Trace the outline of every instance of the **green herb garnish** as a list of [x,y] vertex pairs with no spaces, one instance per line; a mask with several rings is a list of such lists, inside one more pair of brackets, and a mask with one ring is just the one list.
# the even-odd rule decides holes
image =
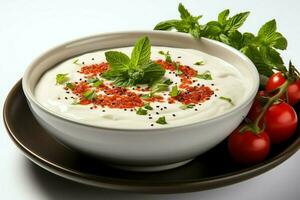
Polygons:
[[157,121],[156,122],[156,123],[164,125],[167,124],[165,117],[166,116],[161,116],[163,117],[159,117]]
[[66,87],[72,90],[75,88],[75,84],[71,83],[67,83],[66,86]]
[[94,87],[97,87],[103,84],[104,81],[102,80],[97,79],[99,78],[92,78],[87,80],[88,83],[92,83],[93,88]]
[[178,76],[179,75],[183,74],[183,72],[179,70],[179,63],[175,62],[173,62],[173,64],[175,67],[175,72]]
[[163,81],[164,84],[171,85],[173,82],[169,79],[167,79]]
[[87,79],[88,84],[89,83],[93,83],[97,81],[98,80],[100,79],[96,78],[89,78],[91,79]]
[[136,112],[136,114],[141,115],[147,115],[147,110],[143,109],[144,108],[139,108]]
[[169,96],[174,97],[178,96],[180,93],[180,91],[177,86],[173,86],[170,93],[169,92]]
[[141,97],[141,98],[146,99],[153,97],[149,94],[143,94]]
[[64,73],[66,74],[57,74],[56,77],[56,84],[63,84],[69,80],[68,73]]
[[150,106],[150,103],[145,103],[144,106],[145,109],[149,110],[153,110],[153,107]]
[[97,97],[97,95],[95,91],[96,90],[87,90],[89,91],[85,91],[83,94],[83,95],[86,99],[91,100]]
[[204,73],[200,74],[198,73],[196,76],[197,78],[207,80],[212,80],[212,77],[210,71],[205,71]]
[[73,64],[77,65],[81,65],[78,63],[79,59],[75,59],[73,62]]
[[219,99],[224,100],[228,102],[232,105],[234,105],[234,104],[231,98],[226,97],[222,96],[220,97],[219,98]]
[[257,34],[253,34],[248,32],[241,33],[239,29],[245,22],[250,12],[245,12],[239,13],[233,16],[229,17],[230,11],[227,9],[219,13],[217,20],[208,22],[205,24],[200,24],[199,19],[203,16],[194,16],[180,3],[178,9],[181,19],[174,19],[160,22],[155,26],[154,30],[166,30],[164,31],[175,29],[179,32],[189,33],[190,34],[197,39],[204,37],[219,41],[231,46],[239,50],[251,59],[257,68],[260,74],[269,77],[274,73],[273,69],[284,72],[288,71],[284,66],[283,61],[278,50],[285,50],[287,47],[287,40],[281,33],[277,32],[276,20],[271,20],[264,24],[259,30]]
[[101,80],[98,79],[97,81],[93,83],[93,87],[97,87],[103,84],[103,82],[105,81]]
[[158,53],[165,56],[165,61],[171,63],[172,63],[172,61],[171,57],[168,50],[167,52],[160,51]]
[[111,69],[101,76],[109,80],[113,80],[115,85],[123,87],[132,86],[138,84],[146,84],[151,85],[162,78],[166,71],[158,64],[150,60],[151,48],[149,38],[145,36],[141,38],[136,42],[130,58],[125,54],[121,52],[113,51],[109,51],[105,52],[106,59],[109,64]]
[[180,107],[182,110],[191,109],[196,105],[192,104],[182,104]]
[[193,64],[195,65],[199,65],[197,66],[203,65],[206,63],[203,61],[198,61]]

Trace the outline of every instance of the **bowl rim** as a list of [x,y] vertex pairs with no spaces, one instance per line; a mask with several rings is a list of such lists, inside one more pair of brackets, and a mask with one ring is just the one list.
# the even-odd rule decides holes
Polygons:
[[252,68],[254,78],[256,79],[250,95],[242,102],[231,110],[220,115],[215,117],[197,122],[172,127],[168,127],[130,128],[120,128],[110,127],[98,125],[88,124],[83,122],[77,121],[54,112],[49,109],[38,102],[33,93],[29,88],[27,84],[30,78],[30,72],[40,60],[48,54],[60,48],[91,39],[98,37],[112,36],[115,35],[138,34],[149,35],[154,33],[163,35],[178,36],[186,38],[193,39],[193,37],[187,33],[171,32],[162,31],[154,30],[133,30],[129,31],[121,31],[101,33],[75,39],[66,42],[55,46],[49,49],[41,54],[32,61],[26,69],[23,76],[22,81],[22,88],[25,95],[27,99],[30,103],[34,103],[38,108],[54,117],[58,118],[62,120],[82,126],[93,128],[108,130],[123,131],[131,131],[138,132],[142,131],[147,132],[166,131],[174,129],[184,128],[201,125],[214,122],[226,118],[231,115],[236,113],[241,110],[248,105],[252,101],[256,94],[258,90],[259,86],[259,75],[257,69],[252,61],[246,56],[239,51],[228,45],[215,40],[205,38],[200,39],[214,44],[234,53],[243,60],[244,60],[247,65]]

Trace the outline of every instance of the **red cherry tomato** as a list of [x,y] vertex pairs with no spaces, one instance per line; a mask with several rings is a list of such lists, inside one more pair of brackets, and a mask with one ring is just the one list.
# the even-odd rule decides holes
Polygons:
[[258,163],[264,160],[267,156],[270,150],[270,140],[268,135],[263,131],[257,135],[255,134],[251,131],[245,131],[242,133],[239,132],[239,130],[236,130],[229,136],[228,141],[228,146],[229,152],[234,161],[240,164],[242,164],[249,165]]
[[296,129],[297,125],[297,115],[294,109],[288,104],[284,102],[277,104],[275,104],[269,107],[265,114],[265,119],[266,131],[268,134],[270,138],[272,143],[276,144],[285,141],[293,135]]
[[288,87],[287,91],[289,103],[290,105],[294,105],[300,101],[300,80],[298,80],[293,83],[291,83]]
[[281,72],[277,72],[270,76],[266,84],[265,89],[267,92],[271,92],[276,89],[280,86],[286,81],[284,77]]

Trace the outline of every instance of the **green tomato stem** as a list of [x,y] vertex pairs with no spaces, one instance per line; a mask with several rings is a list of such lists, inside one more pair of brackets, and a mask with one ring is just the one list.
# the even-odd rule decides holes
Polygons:
[[264,106],[261,113],[260,114],[257,118],[254,123],[254,129],[258,131],[262,131],[261,130],[259,127],[259,123],[261,119],[262,119],[265,114],[265,113],[270,106],[276,101],[284,94],[286,93],[287,88],[290,83],[289,79],[288,81],[287,79],[279,88],[279,90],[277,94],[268,99],[268,101]]

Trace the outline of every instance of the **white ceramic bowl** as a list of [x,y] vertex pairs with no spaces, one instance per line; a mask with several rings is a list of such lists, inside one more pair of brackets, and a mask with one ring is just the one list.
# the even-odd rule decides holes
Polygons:
[[[23,89],[31,109],[34,115],[38,121],[48,132],[59,140],[71,147],[99,158],[111,165],[128,170],[147,171],[154,171],[168,169],[184,164],[215,146],[227,137],[240,123],[246,115],[250,108],[259,86],[259,78],[258,73],[254,65],[248,58],[238,51],[226,45],[216,41],[205,39],[196,40],[187,34],[170,32],[152,31],[134,31],[130,32],[120,32],[97,35],[69,42],[54,48],[45,53],[35,60],[27,69],[24,75],[22,83]],[[150,38],[152,45],[196,49],[220,58],[235,66],[238,70],[248,78],[251,86],[246,99],[232,110],[217,117],[196,123],[173,128],[147,129],[117,129],[113,127],[109,128],[88,125],[67,119],[52,112],[38,102],[34,95],[34,90],[36,85],[43,73],[57,64],[69,58],[85,53],[97,50],[114,48],[119,47],[132,46],[136,40],[136,38],[146,35]]]

